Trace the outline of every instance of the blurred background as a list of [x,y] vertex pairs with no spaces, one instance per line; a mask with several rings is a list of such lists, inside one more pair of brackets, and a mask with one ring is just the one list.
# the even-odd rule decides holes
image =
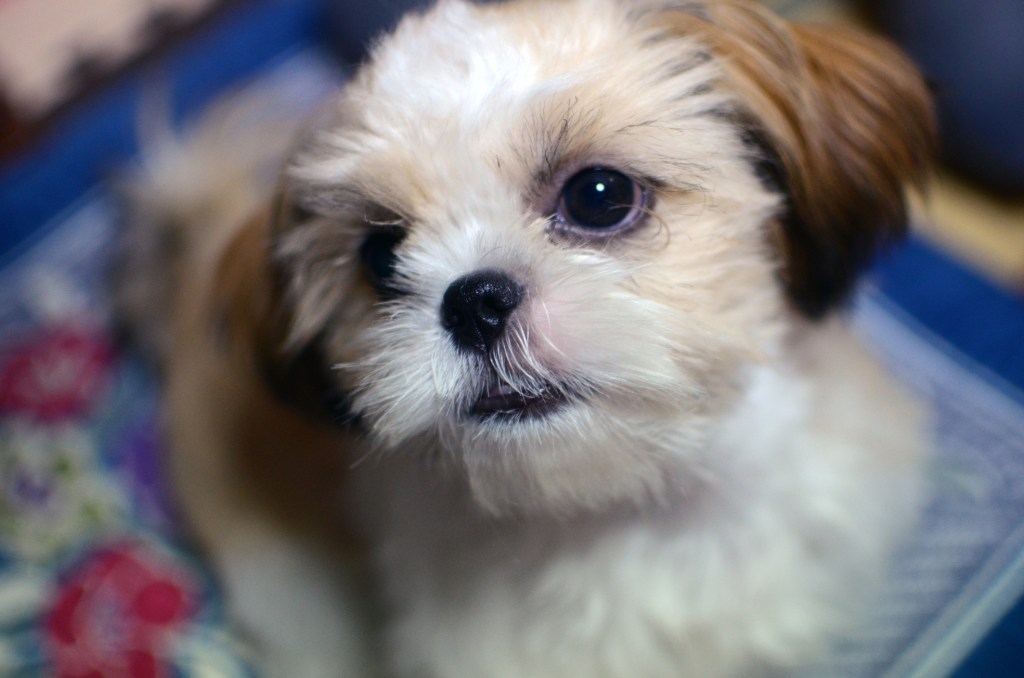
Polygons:
[[[298,108],[308,107],[343,80],[373,37],[422,0],[0,0],[0,676],[87,675],[120,676],[252,676],[251,653],[225,612],[217,585],[178,522],[162,470],[158,384],[119,341],[109,302],[109,266],[122,224],[109,182],[137,159],[140,132],[154,115],[185,125],[221,94],[251,82],[270,83]],[[888,33],[916,60],[934,88],[941,123],[943,151],[930,190],[914,203],[914,235],[875,266],[851,313],[857,328],[896,374],[936,412],[935,496],[917,534],[904,550],[870,627],[844,645],[815,678],[978,678],[1024,675],[1024,426],[1024,0],[765,0],[787,17],[816,22],[846,22]]]

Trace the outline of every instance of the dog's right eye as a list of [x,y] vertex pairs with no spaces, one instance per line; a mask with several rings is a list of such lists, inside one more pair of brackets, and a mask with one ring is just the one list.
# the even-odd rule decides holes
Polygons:
[[563,229],[590,238],[603,238],[629,229],[641,223],[647,214],[648,195],[642,186],[624,173],[614,169],[598,167],[591,167],[578,172],[567,180],[562,189],[555,217],[556,224]]
[[360,248],[359,254],[365,273],[379,296],[383,299],[389,299],[399,295],[402,291],[395,284],[396,249],[404,238],[404,232],[390,229],[372,233],[366,237]]

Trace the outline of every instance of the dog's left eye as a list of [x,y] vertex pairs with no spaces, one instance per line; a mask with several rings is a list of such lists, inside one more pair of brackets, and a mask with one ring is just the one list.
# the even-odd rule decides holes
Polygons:
[[620,232],[639,223],[646,214],[647,195],[641,185],[619,170],[594,167],[578,172],[568,179],[562,188],[556,214],[556,222],[570,230],[590,236],[605,236]]

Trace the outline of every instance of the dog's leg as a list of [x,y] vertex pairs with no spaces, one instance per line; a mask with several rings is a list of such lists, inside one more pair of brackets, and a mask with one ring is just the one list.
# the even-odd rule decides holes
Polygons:
[[211,554],[222,581],[232,615],[252,637],[260,653],[258,662],[268,677],[361,678],[372,675],[365,652],[365,640],[353,588],[335,569],[334,563],[316,548],[267,525],[235,525],[231,535],[213,546]]
[[[297,454],[308,458],[321,441],[300,427],[289,413],[277,411],[241,381],[224,378],[210,353],[178,350],[168,381],[168,408],[172,450],[169,457],[179,498],[195,534],[221,579],[230,615],[250,635],[259,653],[259,661],[269,676],[362,677],[371,675],[361,619],[363,610],[356,591],[354,558],[339,544],[345,540],[343,529],[324,534],[338,524],[334,499],[341,494],[339,475],[319,464],[315,472],[301,474],[288,472]],[[309,516],[289,498],[303,493],[319,516]]]

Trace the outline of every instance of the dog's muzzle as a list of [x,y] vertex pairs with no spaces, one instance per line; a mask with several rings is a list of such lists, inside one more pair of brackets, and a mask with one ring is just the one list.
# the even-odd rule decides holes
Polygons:
[[[524,294],[523,287],[505,272],[487,269],[469,274],[454,281],[445,292],[441,306],[441,323],[458,349],[466,352],[488,357],[504,332],[509,318],[522,301]],[[496,379],[477,397],[468,414],[476,419],[497,419],[510,420],[542,417],[561,408],[568,400],[566,391],[552,384],[539,390],[534,388],[529,393]]]

